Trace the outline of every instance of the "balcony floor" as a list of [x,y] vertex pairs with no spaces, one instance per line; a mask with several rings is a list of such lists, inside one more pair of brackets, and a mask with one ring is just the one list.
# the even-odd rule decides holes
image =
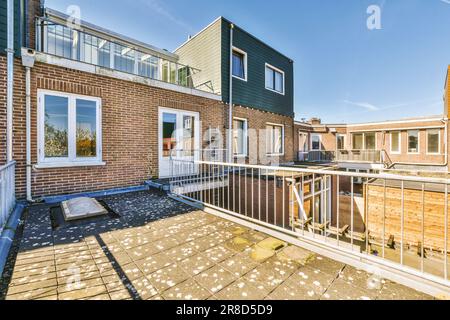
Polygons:
[[[101,199],[122,217],[112,220],[105,220],[52,230],[49,211],[51,207],[43,205],[32,207],[25,215],[23,227],[18,232],[0,284],[0,297],[8,300],[23,299],[65,300],[78,299],[106,300],[137,299],[202,300],[207,299],[232,300],[293,299],[433,299],[428,296],[403,286],[384,280],[377,282],[371,275],[330,259],[318,256],[301,248],[287,245],[264,234],[257,232],[178,203],[162,193],[151,191],[112,196]],[[274,244],[282,244],[287,246],[277,251],[267,249]],[[373,289],[369,289],[368,283],[374,283]]]

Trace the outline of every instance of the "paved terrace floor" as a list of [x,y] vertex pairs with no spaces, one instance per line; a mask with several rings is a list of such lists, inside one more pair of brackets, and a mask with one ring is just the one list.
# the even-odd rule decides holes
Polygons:
[[[6,300],[23,299],[90,299],[94,300],[113,299],[174,299],[178,300],[199,299],[234,299],[238,300],[259,299],[433,299],[409,288],[387,281],[378,282],[366,273],[324,257],[317,256],[303,249],[288,245],[259,232],[253,231],[201,211],[196,211],[155,191],[149,191],[107,197],[102,199],[114,210],[120,214],[121,218],[52,230],[48,206],[34,206],[24,215],[23,230],[19,231],[14,243],[15,253],[10,255],[2,280],[2,295]],[[280,245],[284,246],[275,252],[272,248]]]

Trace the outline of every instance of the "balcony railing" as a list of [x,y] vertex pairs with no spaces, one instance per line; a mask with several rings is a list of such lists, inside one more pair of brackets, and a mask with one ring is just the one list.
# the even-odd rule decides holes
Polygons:
[[319,162],[356,162],[379,163],[383,163],[383,152],[379,150],[349,150],[327,151],[314,150],[307,152],[298,152],[298,161]]
[[385,277],[391,271],[391,280],[401,274],[403,284],[430,288],[435,285],[445,292],[450,293],[449,261],[450,243],[448,232],[449,224],[448,189],[450,180],[442,179],[376,174],[368,174],[338,171],[239,164],[215,161],[197,161],[192,159],[174,158],[172,164],[174,175],[170,182],[172,195],[187,200],[232,219],[239,219],[251,224],[252,229],[265,228],[294,241],[299,241],[312,250],[327,250],[331,257],[346,257],[359,266]]
[[150,51],[146,52],[142,49],[138,49],[130,45],[125,42],[121,43],[108,40],[96,35],[91,34],[46,20],[38,20],[37,37],[37,50],[44,53],[101,67],[136,75],[151,79],[194,89],[205,91],[212,92],[212,88],[201,84],[198,88],[195,85],[192,77],[200,72],[200,70],[163,58]]
[[4,227],[7,222],[10,215],[15,206],[15,163],[14,161],[10,163],[0,167],[0,235]]

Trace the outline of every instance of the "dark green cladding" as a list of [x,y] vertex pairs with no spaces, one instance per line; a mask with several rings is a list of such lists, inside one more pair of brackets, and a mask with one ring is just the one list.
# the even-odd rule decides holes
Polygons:
[[[0,54],[6,54],[7,40],[7,0],[0,0]],[[21,20],[21,13],[22,15],[21,8],[24,6],[21,6],[22,0],[14,0],[15,9],[14,7],[15,17],[14,21],[15,39],[14,43],[15,47],[16,55],[19,55],[22,41],[22,27],[20,22]]]
[[[236,26],[233,32],[233,45],[238,48],[246,52],[248,57],[248,77],[247,82],[234,78],[233,81],[233,103],[247,107],[251,107],[274,113],[290,116],[294,116],[294,97],[293,61]],[[229,102],[229,59],[230,37],[230,24],[227,20],[223,19],[222,28],[222,97],[225,102]],[[265,89],[265,67],[266,63],[271,65],[285,72],[285,94],[283,95]]]

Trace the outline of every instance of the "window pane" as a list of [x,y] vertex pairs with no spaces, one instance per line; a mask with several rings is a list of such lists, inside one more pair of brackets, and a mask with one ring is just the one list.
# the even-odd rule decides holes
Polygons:
[[411,153],[417,153],[419,152],[418,147],[419,132],[417,131],[409,131],[408,134],[408,152]]
[[191,116],[185,116],[187,115],[183,116],[183,136],[182,147],[184,156],[188,156],[190,157],[194,155],[195,147],[195,117]]
[[110,42],[107,41],[102,39],[99,39],[98,48],[98,62],[100,66],[110,68],[111,66],[111,57],[110,59],[111,53],[111,46]]
[[244,56],[242,53],[235,51],[233,51],[233,62],[232,67],[233,75],[243,79],[245,79],[245,73]]
[[400,133],[398,132],[395,132],[391,133],[391,143],[392,143],[391,147],[391,151],[394,152],[400,152]]
[[266,77],[265,75],[266,81],[266,88],[274,90],[274,73],[272,69],[268,67],[266,67]]
[[428,130],[427,134],[428,140],[428,153],[439,153],[439,137],[440,131],[438,130]]
[[365,136],[365,149],[368,150],[375,150],[376,148],[376,134],[374,133],[366,133]]
[[163,118],[163,157],[167,157],[171,156],[171,151],[175,149],[176,145],[176,135],[175,137],[177,123],[176,118],[176,114],[163,113]]
[[45,98],[45,141],[44,152],[46,158],[63,158],[68,157],[68,98],[46,95]]
[[304,152],[308,151],[307,135],[303,133],[300,133],[299,136],[299,150],[302,152]]
[[362,150],[363,148],[363,134],[353,134],[353,149],[356,150]]
[[321,150],[321,137],[318,135],[312,135],[312,150]]
[[234,135],[233,140],[233,151],[235,155],[244,155],[245,153],[245,121],[236,119],[233,122],[234,131],[233,134]]
[[274,154],[282,154],[283,150],[282,149],[283,144],[282,141],[282,127],[276,126],[274,128]]
[[125,72],[130,73],[134,73],[135,53],[135,51],[130,48],[116,44],[115,43],[114,65],[115,69]]
[[283,77],[282,73],[276,72],[275,73],[275,90],[279,92],[283,92],[284,90],[283,85]]
[[92,101],[77,99],[76,102],[76,156],[85,158],[96,157],[97,155],[97,109],[96,102]]
[[338,135],[337,138],[337,149],[340,150],[344,150],[345,148],[345,137],[342,135]]

